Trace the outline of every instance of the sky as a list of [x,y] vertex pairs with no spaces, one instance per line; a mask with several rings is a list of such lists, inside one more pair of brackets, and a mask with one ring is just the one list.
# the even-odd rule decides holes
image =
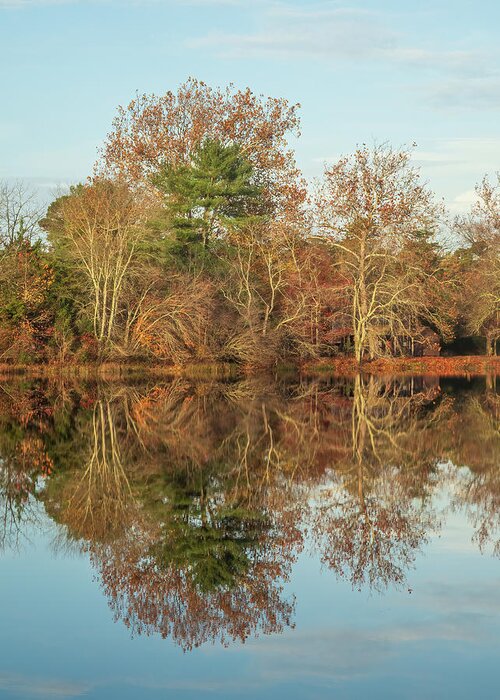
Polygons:
[[414,154],[423,176],[454,213],[466,210],[473,199],[475,183],[500,169],[500,3],[496,0],[422,0],[412,3],[393,0],[362,1],[299,0],[0,0],[0,179],[25,179],[49,195],[57,186],[77,182],[88,176],[119,104],[127,104],[137,91],[159,93],[175,89],[191,75],[215,86],[236,85],[301,104],[301,138],[293,142],[300,167],[308,178],[320,176],[325,162],[331,162],[362,144],[387,141],[396,146],[416,144]]

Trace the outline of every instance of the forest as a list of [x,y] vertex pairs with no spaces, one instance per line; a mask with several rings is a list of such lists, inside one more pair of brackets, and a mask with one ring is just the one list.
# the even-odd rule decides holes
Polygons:
[[345,356],[360,364],[381,358],[468,354],[497,355],[500,337],[500,174],[488,175],[476,186],[477,200],[467,215],[452,217],[423,180],[412,159],[412,147],[396,148],[386,143],[363,146],[326,167],[318,182],[305,182],[289,142],[300,135],[299,107],[281,98],[267,98],[235,87],[215,88],[192,78],[176,90],[161,96],[141,94],[118,110],[89,178],[58,197],[42,212],[33,193],[21,183],[3,183],[0,188],[0,362],[5,364],[162,363],[182,366],[191,363],[230,363],[244,367],[269,367]]

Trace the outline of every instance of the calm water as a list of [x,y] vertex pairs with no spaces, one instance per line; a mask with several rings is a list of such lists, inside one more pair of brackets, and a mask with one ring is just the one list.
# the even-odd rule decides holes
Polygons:
[[191,383],[183,380],[121,384],[4,382],[0,392],[0,698],[107,698],[111,699],[204,698],[497,698],[500,637],[500,394],[493,379],[439,380],[418,377],[406,380],[257,380],[228,383]]

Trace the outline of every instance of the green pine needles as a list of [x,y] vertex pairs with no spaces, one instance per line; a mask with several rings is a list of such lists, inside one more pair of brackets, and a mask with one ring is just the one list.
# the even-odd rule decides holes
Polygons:
[[190,163],[175,167],[170,165],[164,166],[153,178],[153,183],[165,196],[165,210],[177,247],[185,248],[191,244],[202,244],[205,249],[213,239],[219,238],[230,230],[248,224],[251,219],[262,216],[262,188],[256,181],[255,172],[252,164],[242,153],[238,144],[224,145],[219,140],[207,139],[194,151]]

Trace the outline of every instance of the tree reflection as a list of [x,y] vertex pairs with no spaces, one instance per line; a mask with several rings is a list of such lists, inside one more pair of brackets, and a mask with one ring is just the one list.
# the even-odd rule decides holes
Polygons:
[[211,396],[177,382],[150,390],[103,394],[95,403],[87,429],[91,446],[83,469],[75,468],[60,476],[59,488],[47,488],[46,501],[52,515],[67,526],[70,535],[81,540],[98,571],[113,612],[137,633],[170,635],[185,649],[209,641],[245,640],[250,634],[276,632],[291,624],[294,602],[283,599],[282,588],[294,557],[289,534],[282,531],[271,513],[239,489],[233,474],[234,422],[221,420],[221,402],[228,402],[224,392],[215,389]]
[[[458,436],[453,451],[452,458],[458,469],[449,474],[453,496],[452,505],[457,510],[465,510],[474,528],[474,539],[483,553],[490,544],[495,555],[500,557],[500,397],[495,391],[495,386],[490,384],[486,393],[467,395],[461,401],[460,409],[454,416],[454,433]],[[472,441],[469,436],[475,436]]]
[[[70,386],[64,382],[5,385],[0,400],[0,493],[3,510],[1,542],[6,545],[24,530],[40,506],[91,559],[113,613],[135,633],[168,635],[186,650],[210,641],[225,644],[262,633],[276,633],[293,624],[294,599],[284,593],[293,565],[307,540],[326,566],[357,589],[365,587],[381,591],[388,586],[403,585],[419,551],[444,517],[435,508],[437,490],[453,488],[455,508],[464,508],[474,524],[476,541],[482,549],[489,541],[500,554],[499,405],[494,383],[489,381],[487,390],[441,391],[438,380],[422,378],[391,380],[358,376],[352,379],[282,382],[251,378],[238,382],[192,383],[182,378],[154,383],[92,383]],[[458,466],[442,469],[445,461]]]
[[[91,555],[102,579],[104,588],[116,617],[121,619],[137,633],[160,633],[163,637],[170,636],[186,650],[208,641],[226,644],[232,640],[244,640],[256,632],[275,633],[290,625],[293,612],[293,601],[284,600],[281,581],[287,574],[289,565],[287,553],[265,528],[266,524],[233,512],[224,524],[199,525],[165,521],[156,538],[144,531],[113,545],[92,548]],[[172,535],[180,530],[182,537],[172,542]]]
[[327,485],[322,491],[316,511],[314,526],[316,542],[322,553],[323,562],[340,576],[348,579],[354,587],[361,588],[366,585],[379,590],[391,584],[404,584],[407,569],[413,564],[417,551],[427,540],[427,535],[437,524],[427,494],[435,462],[429,464],[423,457],[419,446],[427,444],[424,434],[433,418],[424,410],[433,397],[433,392],[414,392],[403,384],[387,383],[357,376],[353,382],[350,417],[350,449],[337,463]]
[[50,476],[53,466],[53,461],[47,452],[44,440],[51,414],[50,404],[44,393],[27,387],[15,385],[8,387],[0,387],[0,548],[17,546],[27,526],[38,520],[36,497],[41,481]]
[[61,514],[61,519],[76,536],[97,542],[111,540],[129,526],[135,510],[130,484],[124,466],[122,453],[124,448],[118,434],[118,427],[115,420],[115,407],[111,400],[99,399],[94,406],[89,439],[90,451],[83,468],[69,487],[69,497]]

